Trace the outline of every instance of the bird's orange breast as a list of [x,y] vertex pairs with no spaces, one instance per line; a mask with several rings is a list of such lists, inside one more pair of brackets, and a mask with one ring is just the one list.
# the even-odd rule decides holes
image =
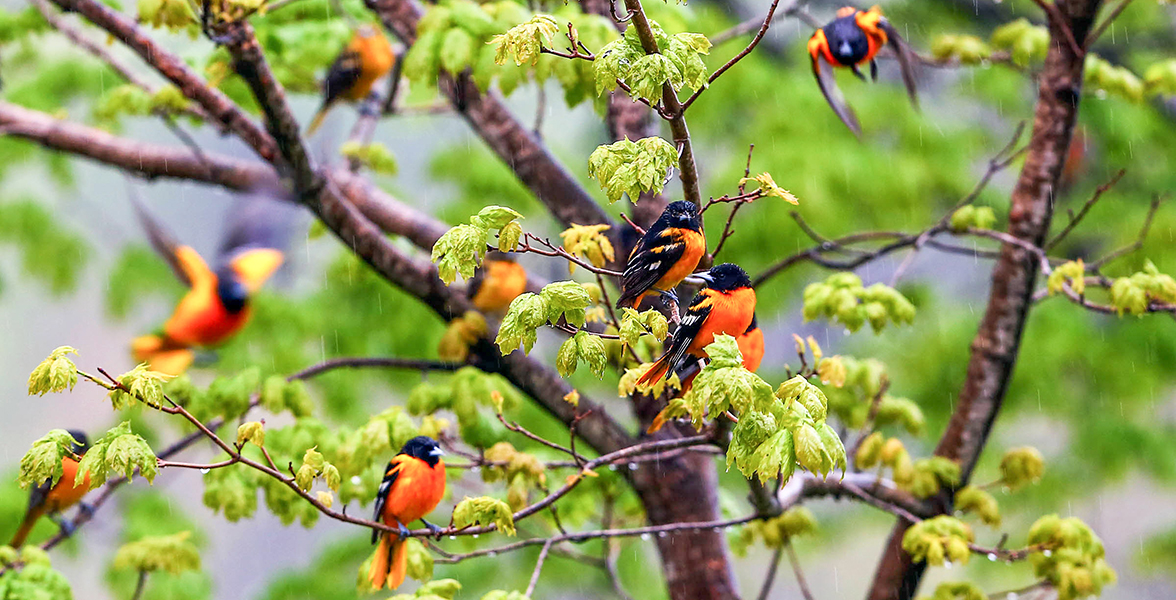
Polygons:
[[711,309],[700,329],[687,351],[695,356],[705,356],[704,348],[712,343],[716,335],[724,334],[737,337],[746,331],[754,316],[756,301],[755,291],[751,288],[742,288],[729,292],[720,292],[708,289],[703,291],[710,297]]
[[56,484],[52,487],[46,496],[46,506],[49,512],[57,512],[65,509],[79,502],[90,489],[90,477],[88,471],[82,482],[75,486],[75,478],[77,474],[79,463],[71,458],[66,458],[62,460],[63,474]]
[[476,308],[483,312],[494,311],[501,311],[507,308],[514,299],[526,290],[526,273],[522,266],[514,262],[497,260],[485,262],[486,273],[472,301]]
[[425,516],[434,510],[444,496],[446,483],[444,462],[439,460],[436,466],[430,467],[422,460],[410,457],[402,457],[399,473],[386,501],[383,517],[385,522],[395,521],[406,525]]
[[164,332],[169,339],[181,345],[194,346],[214,346],[220,344],[239,331],[247,322],[251,314],[251,308],[247,306],[237,313],[229,313],[216,295],[215,276],[213,282],[209,284],[196,285],[186,294],[164,326]]
[[751,372],[757,371],[762,361],[765,349],[765,344],[763,331],[758,327],[737,337],[738,346],[742,355],[744,367]]
[[[675,237],[675,241],[685,242],[685,248],[681,257],[654,286],[661,290],[670,290],[682,282],[685,278],[693,273],[702,257],[706,252],[706,240],[702,233],[691,230],[681,230]],[[655,252],[660,248],[653,248]]]

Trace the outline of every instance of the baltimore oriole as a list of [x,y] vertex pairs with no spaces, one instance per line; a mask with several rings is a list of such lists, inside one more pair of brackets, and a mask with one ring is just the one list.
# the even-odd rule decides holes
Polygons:
[[14,548],[20,548],[40,517],[48,514],[67,532],[71,530],[71,524],[56,518],[59,513],[80,502],[89,489],[89,473],[86,474],[82,483],[75,485],[75,479],[79,464],[78,459],[85,453],[89,446],[87,435],[79,431],[69,430],[70,435],[75,439],[70,449],[74,457],[67,456],[62,459],[63,474],[56,484],[51,484],[51,479],[47,479],[31,490],[29,504],[23,520],[18,530],[8,545]]
[[482,264],[470,281],[466,293],[476,308],[483,313],[496,313],[505,311],[513,300],[526,290],[527,275],[523,267],[516,262],[510,255],[497,251],[491,251],[487,255]]
[[395,58],[393,48],[382,32],[372,25],[362,25],[355,31],[351,40],[329,68],[323,83],[323,103],[309,125],[306,134],[311,135],[318,129],[331,107],[340,99],[356,102],[365,99],[371,92],[375,82],[386,75],[392,68]]
[[406,525],[420,518],[430,530],[440,530],[422,518],[434,510],[444,495],[446,482],[445,465],[440,458],[444,453],[435,440],[424,436],[418,436],[408,441],[388,465],[376,497],[374,519],[399,529],[398,535],[373,530],[372,543],[380,542],[367,575],[374,590],[384,589],[385,583],[391,590],[399,587],[405,579],[407,563],[405,543],[409,533]]
[[726,263],[694,276],[705,281],[706,286],[697,293],[683,316],[667,350],[646,372],[638,381],[642,384],[660,379],[672,370],[679,368],[687,355],[701,358],[706,357],[705,347],[713,342],[715,335],[722,334],[738,336],[748,331],[755,314],[756,295],[746,272],[735,264]]
[[669,204],[661,215],[638,242],[632,251],[621,281],[622,292],[617,302],[617,308],[638,306],[646,294],[651,291],[666,295],[678,302],[672,290],[696,269],[700,260],[706,254],[706,242],[699,210],[693,203],[686,201],[677,201]]
[[195,357],[192,348],[219,345],[243,328],[252,314],[250,298],[285,260],[280,239],[288,232],[278,217],[282,209],[281,202],[258,191],[244,197],[234,206],[230,224],[214,271],[192,247],[182,245],[136,201],[134,206],[155,250],[164,257],[179,279],[190,288],[158,333],[137,337],[132,343],[132,356],[136,361],[147,362],[152,370],[177,375],[187,369]]
[[816,30],[809,40],[807,47],[812,63],[812,69],[822,93],[836,114],[851,131],[860,136],[861,128],[855,113],[845,101],[836,83],[832,73],[821,68],[821,63],[825,62],[832,67],[848,67],[856,76],[865,81],[865,77],[858,67],[869,62],[871,78],[876,81],[877,73],[876,55],[881,48],[888,44],[892,47],[898,59],[904,83],[913,104],[917,105],[917,95],[912,60],[909,49],[896,30],[882,14],[881,9],[876,6],[867,11],[862,11],[852,7],[845,7],[838,10],[836,18],[825,26]]

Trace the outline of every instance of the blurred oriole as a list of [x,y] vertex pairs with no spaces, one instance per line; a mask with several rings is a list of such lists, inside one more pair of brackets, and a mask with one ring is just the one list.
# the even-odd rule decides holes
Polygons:
[[526,290],[527,275],[524,269],[508,254],[497,251],[490,251],[470,282],[466,293],[476,308],[483,313],[496,312],[504,312],[513,300]]
[[[63,474],[56,484],[51,484],[51,479],[47,479],[31,490],[29,504],[23,520],[18,530],[8,545],[14,548],[20,548],[40,517],[47,514],[55,515],[78,503],[89,490],[89,472],[85,476],[83,482],[75,486],[75,479],[79,464],[78,459],[68,456],[62,459]],[[87,436],[81,432],[70,429],[69,434],[75,439],[70,451],[77,457],[81,457],[87,450],[89,445]],[[69,529],[68,524],[58,520],[63,529]]]
[[706,241],[698,208],[689,201],[677,201],[670,204],[634,247],[622,277],[622,291],[616,307],[638,306],[649,290],[668,295],[677,302],[672,290],[697,268],[699,261],[706,252]]
[[158,333],[137,337],[132,343],[132,356],[136,361],[147,362],[152,370],[177,375],[187,369],[194,357],[191,348],[214,346],[224,342],[243,328],[252,314],[250,298],[284,261],[280,239],[289,231],[279,222],[280,202],[258,191],[242,198],[233,209],[231,221],[214,271],[192,247],[182,245],[135,200],[134,206],[155,250],[164,257],[178,277],[190,288]]
[[756,301],[756,295],[748,276],[742,268],[729,262],[712,268],[708,272],[694,275],[706,282],[706,286],[697,293],[683,316],[667,350],[647,371],[640,379],[639,383],[657,381],[671,371],[680,367],[686,356],[705,357],[705,347],[713,342],[715,335],[722,334],[737,336],[747,332],[754,317]]
[[397,589],[405,579],[407,560],[405,544],[409,532],[406,525],[420,518],[430,529],[437,530],[436,526],[424,521],[423,517],[434,510],[444,495],[446,482],[445,465],[440,458],[444,453],[433,438],[418,436],[408,441],[400,451],[390,462],[376,496],[374,519],[399,529],[399,535],[386,534],[373,529],[372,543],[380,542],[367,575],[374,590],[383,589],[386,583],[390,589]]
[[385,36],[373,25],[363,25],[355,31],[351,40],[329,68],[323,83],[323,102],[321,107],[313,118],[305,135],[312,135],[322,123],[327,113],[336,101],[343,99],[355,102],[362,100],[369,95],[375,82],[387,74],[391,69],[395,60],[393,48]]
[[917,95],[912,60],[906,43],[883,15],[880,8],[876,6],[867,11],[846,7],[839,9],[834,20],[814,32],[807,45],[814,75],[824,96],[837,115],[851,131],[860,136],[860,125],[853,111],[845,101],[831,72],[827,72],[821,68],[822,60],[832,67],[847,67],[864,82],[865,78],[858,67],[869,62],[871,78],[876,81],[877,73],[876,55],[881,48],[889,43],[898,59],[904,82],[912,103],[917,106]]

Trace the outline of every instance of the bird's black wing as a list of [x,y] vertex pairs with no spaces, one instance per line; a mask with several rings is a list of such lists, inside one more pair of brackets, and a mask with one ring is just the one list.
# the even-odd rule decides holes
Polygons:
[[340,95],[353,87],[360,77],[362,72],[362,60],[358,52],[348,49],[339,55],[329,69],[323,84],[323,106],[327,106],[338,99]]
[[888,41],[898,60],[904,84],[912,104],[917,108],[918,104],[917,91],[914,69],[915,59],[909,46],[890,22],[884,19],[879,22],[879,26],[887,35]]
[[827,63],[823,56],[819,55],[812,60],[812,69],[820,89],[827,102],[840,119],[854,134],[860,138],[861,134],[860,124],[852,108],[849,106],[836,83],[832,67]]
[[254,189],[237,197],[225,218],[224,230],[218,254],[217,265],[226,265],[242,252],[252,249],[269,248],[284,251],[288,249],[295,222],[303,212],[286,190],[275,187]]
[[694,296],[689,307],[681,318],[681,322],[672,339],[670,347],[666,353],[669,357],[668,364],[671,372],[677,369],[681,364],[689,347],[700,332],[713,307],[713,299],[704,291]]
[[667,228],[653,235],[648,235],[642,238],[631,254],[629,262],[622,276],[622,293],[617,303],[618,307],[625,305],[652,288],[683,256],[687,245],[680,230]]
[[180,245],[176,236],[152,215],[143,202],[134,184],[128,181],[128,195],[137,217],[147,236],[150,244],[157,254],[161,256],[172,270],[178,279],[186,286],[191,286],[191,282],[176,252]]
[[[385,475],[378,489],[375,501],[373,521],[382,522],[382,514],[389,495],[393,486],[399,475],[401,463],[397,462],[389,462]],[[374,545],[379,539],[381,531],[373,529],[371,539]]]

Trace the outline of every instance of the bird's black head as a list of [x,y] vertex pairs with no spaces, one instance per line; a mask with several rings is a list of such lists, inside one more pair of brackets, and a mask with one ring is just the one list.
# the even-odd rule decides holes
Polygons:
[[857,23],[855,14],[850,13],[834,20],[823,28],[829,48],[831,54],[838,63],[845,66],[855,65],[862,61],[869,53],[869,40],[866,34]]
[[426,436],[418,436],[408,441],[402,448],[399,453],[411,456],[426,462],[431,467],[435,467],[444,452],[435,440]]
[[729,292],[734,290],[751,286],[750,278],[742,268],[732,263],[724,263],[711,268],[709,271],[694,275],[706,282],[708,288],[722,292]]
[[231,267],[226,266],[217,271],[217,296],[227,312],[231,314],[236,314],[240,312],[247,306],[249,299],[249,290],[240,280]]
[[675,201],[668,205],[651,230],[661,231],[667,228],[674,228],[689,229],[695,231],[701,231],[702,226],[698,208],[690,201]]
[[514,256],[515,255],[497,250],[492,250],[487,252],[484,261],[489,262],[489,261],[510,262],[517,262]]
[[77,430],[66,430],[73,437],[74,442],[71,446],[70,451],[76,455],[83,455],[89,448],[90,444],[87,436],[84,432]]

